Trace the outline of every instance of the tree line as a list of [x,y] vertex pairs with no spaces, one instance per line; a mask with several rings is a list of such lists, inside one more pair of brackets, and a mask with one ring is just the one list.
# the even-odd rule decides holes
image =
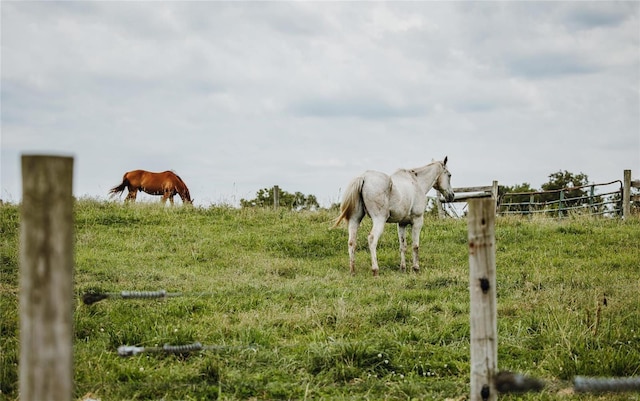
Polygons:
[[[544,204],[556,202],[560,199],[560,190],[565,189],[562,194],[563,198],[563,207],[572,208],[583,206],[589,206],[593,208],[603,208],[606,200],[610,203],[621,202],[621,195],[614,195],[608,200],[599,195],[591,194],[590,185],[588,175],[581,172],[576,174],[565,170],[560,170],[549,175],[546,183],[542,184],[539,189],[532,187],[530,183],[526,182],[512,186],[499,186],[499,198],[503,200],[508,198],[510,203],[518,203],[533,202],[537,204]],[[281,189],[278,193],[278,207],[294,210],[315,210],[320,208],[315,194],[306,195],[300,192],[290,193]],[[253,199],[240,199],[241,208],[258,207],[273,207],[275,200],[274,188],[261,188]],[[640,212],[640,202],[632,202],[632,210],[636,213]],[[527,205],[521,205],[512,210],[526,212]],[[339,208],[339,204],[334,204],[330,208]],[[521,195],[508,195],[510,194],[523,194]]]
[[[305,195],[300,192],[290,193],[281,189],[278,192],[278,207],[281,207],[293,210],[314,210],[319,208],[319,204],[315,195]],[[266,188],[258,190],[255,198],[249,200],[244,198],[239,201],[242,208],[259,207],[274,207],[276,195],[274,190],[275,186],[271,188]]]

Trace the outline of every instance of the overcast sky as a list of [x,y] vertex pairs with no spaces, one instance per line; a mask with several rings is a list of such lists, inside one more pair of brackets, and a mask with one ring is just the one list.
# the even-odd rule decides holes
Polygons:
[[368,168],[391,173],[400,167],[417,167],[448,155],[453,187],[488,185],[494,180],[510,186],[526,182],[538,189],[556,171],[585,172],[594,184],[623,178],[623,169],[633,169],[633,179],[640,179],[640,2],[93,2],[1,2],[1,200],[15,202],[21,201],[21,154],[73,155],[75,196],[107,199],[107,190],[120,183],[124,172],[135,169],[173,170],[183,177],[198,205],[237,204],[241,198],[253,199],[257,191],[277,184],[285,191],[315,195],[323,206],[339,201],[348,181]]

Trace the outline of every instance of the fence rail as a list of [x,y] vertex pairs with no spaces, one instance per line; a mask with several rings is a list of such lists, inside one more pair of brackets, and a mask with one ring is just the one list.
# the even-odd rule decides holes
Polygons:
[[[490,197],[496,200],[498,215],[538,215],[556,217],[563,217],[573,213],[580,214],[617,216],[628,217],[631,213],[631,206],[635,203],[640,201],[640,194],[631,194],[632,188],[640,188],[640,180],[631,180],[631,170],[624,170],[624,180],[615,180],[610,182],[558,189],[546,191],[524,192],[511,192],[500,194],[498,182],[494,180],[491,186],[462,187],[453,189],[456,194],[454,200],[448,203],[467,202],[472,199]],[[446,215],[444,204],[448,202],[439,194],[435,199],[440,218]],[[609,187],[605,192],[596,194],[596,188],[602,188]],[[619,186],[615,189],[609,188],[615,185]],[[572,196],[578,191],[579,196]]]
[[[622,215],[622,196],[624,188],[621,180],[611,181],[611,182],[564,188],[555,190],[530,192],[513,192],[502,194],[498,208],[499,214],[504,215],[514,214],[527,215],[541,214],[561,217],[573,212],[579,212],[594,215]],[[610,186],[618,184],[619,188],[615,190],[596,194],[596,187],[603,187]],[[583,194],[585,188],[589,189],[587,194],[571,197],[567,196],[578,191]],[[547,196],[553,196],[551,200],[539,199]]]
[[454,200],[450,202],[446,201],[439,193],[435,198],[436,206],[438,210],[438,214],[442,219],[446,214],[444,206],[445,203],[450,203],[467,202],[472,199],[485,198],[489,198],[498,199],[499,189],[498,181],[493,180],[492,185],[486,186],[464,187],[457,187],[452,189],[455,194]]

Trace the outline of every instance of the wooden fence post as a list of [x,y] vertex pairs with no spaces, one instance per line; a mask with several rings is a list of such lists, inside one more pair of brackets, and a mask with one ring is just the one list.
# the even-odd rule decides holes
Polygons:
[[563,217],[564,213],[563,212],[564,193],[564,189],[562,189],[559,194],[558,213],[558,218],[559,218]]
[[274,207],[274,209],[278,209],[279,205],[280,193],[280,189],[278,185],[275,185],[273,188]]
[[72,189],[73,158],[50,156],[23,156],[21,160],[22,166],[23,197],[21,210],[19,295],[20,335],[19,392],[20,401],[71,400],[73,395],[73,207]]
[[623,218],[626,219],[630,217],[630,203],[631,195],[630,197],[631,183],[631,170],[624,170],[623,194]]
[[493,180],[492,184],[491,195],[497,201],[499,198],[499,187],[498,182],[497,180]]
[[496,200],[492,198],[469,199],[468,230],[470,293],[470,350],[471,364],[470,401],[497,400],[497,391],[493,380],[497,371],[497,314],[496,295],[495,228]]

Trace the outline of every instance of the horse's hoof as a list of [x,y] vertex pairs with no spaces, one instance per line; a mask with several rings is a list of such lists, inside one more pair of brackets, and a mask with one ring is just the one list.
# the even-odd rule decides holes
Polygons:
[[378,270],[373,270],[373,275],[374,277],[378,277]]

